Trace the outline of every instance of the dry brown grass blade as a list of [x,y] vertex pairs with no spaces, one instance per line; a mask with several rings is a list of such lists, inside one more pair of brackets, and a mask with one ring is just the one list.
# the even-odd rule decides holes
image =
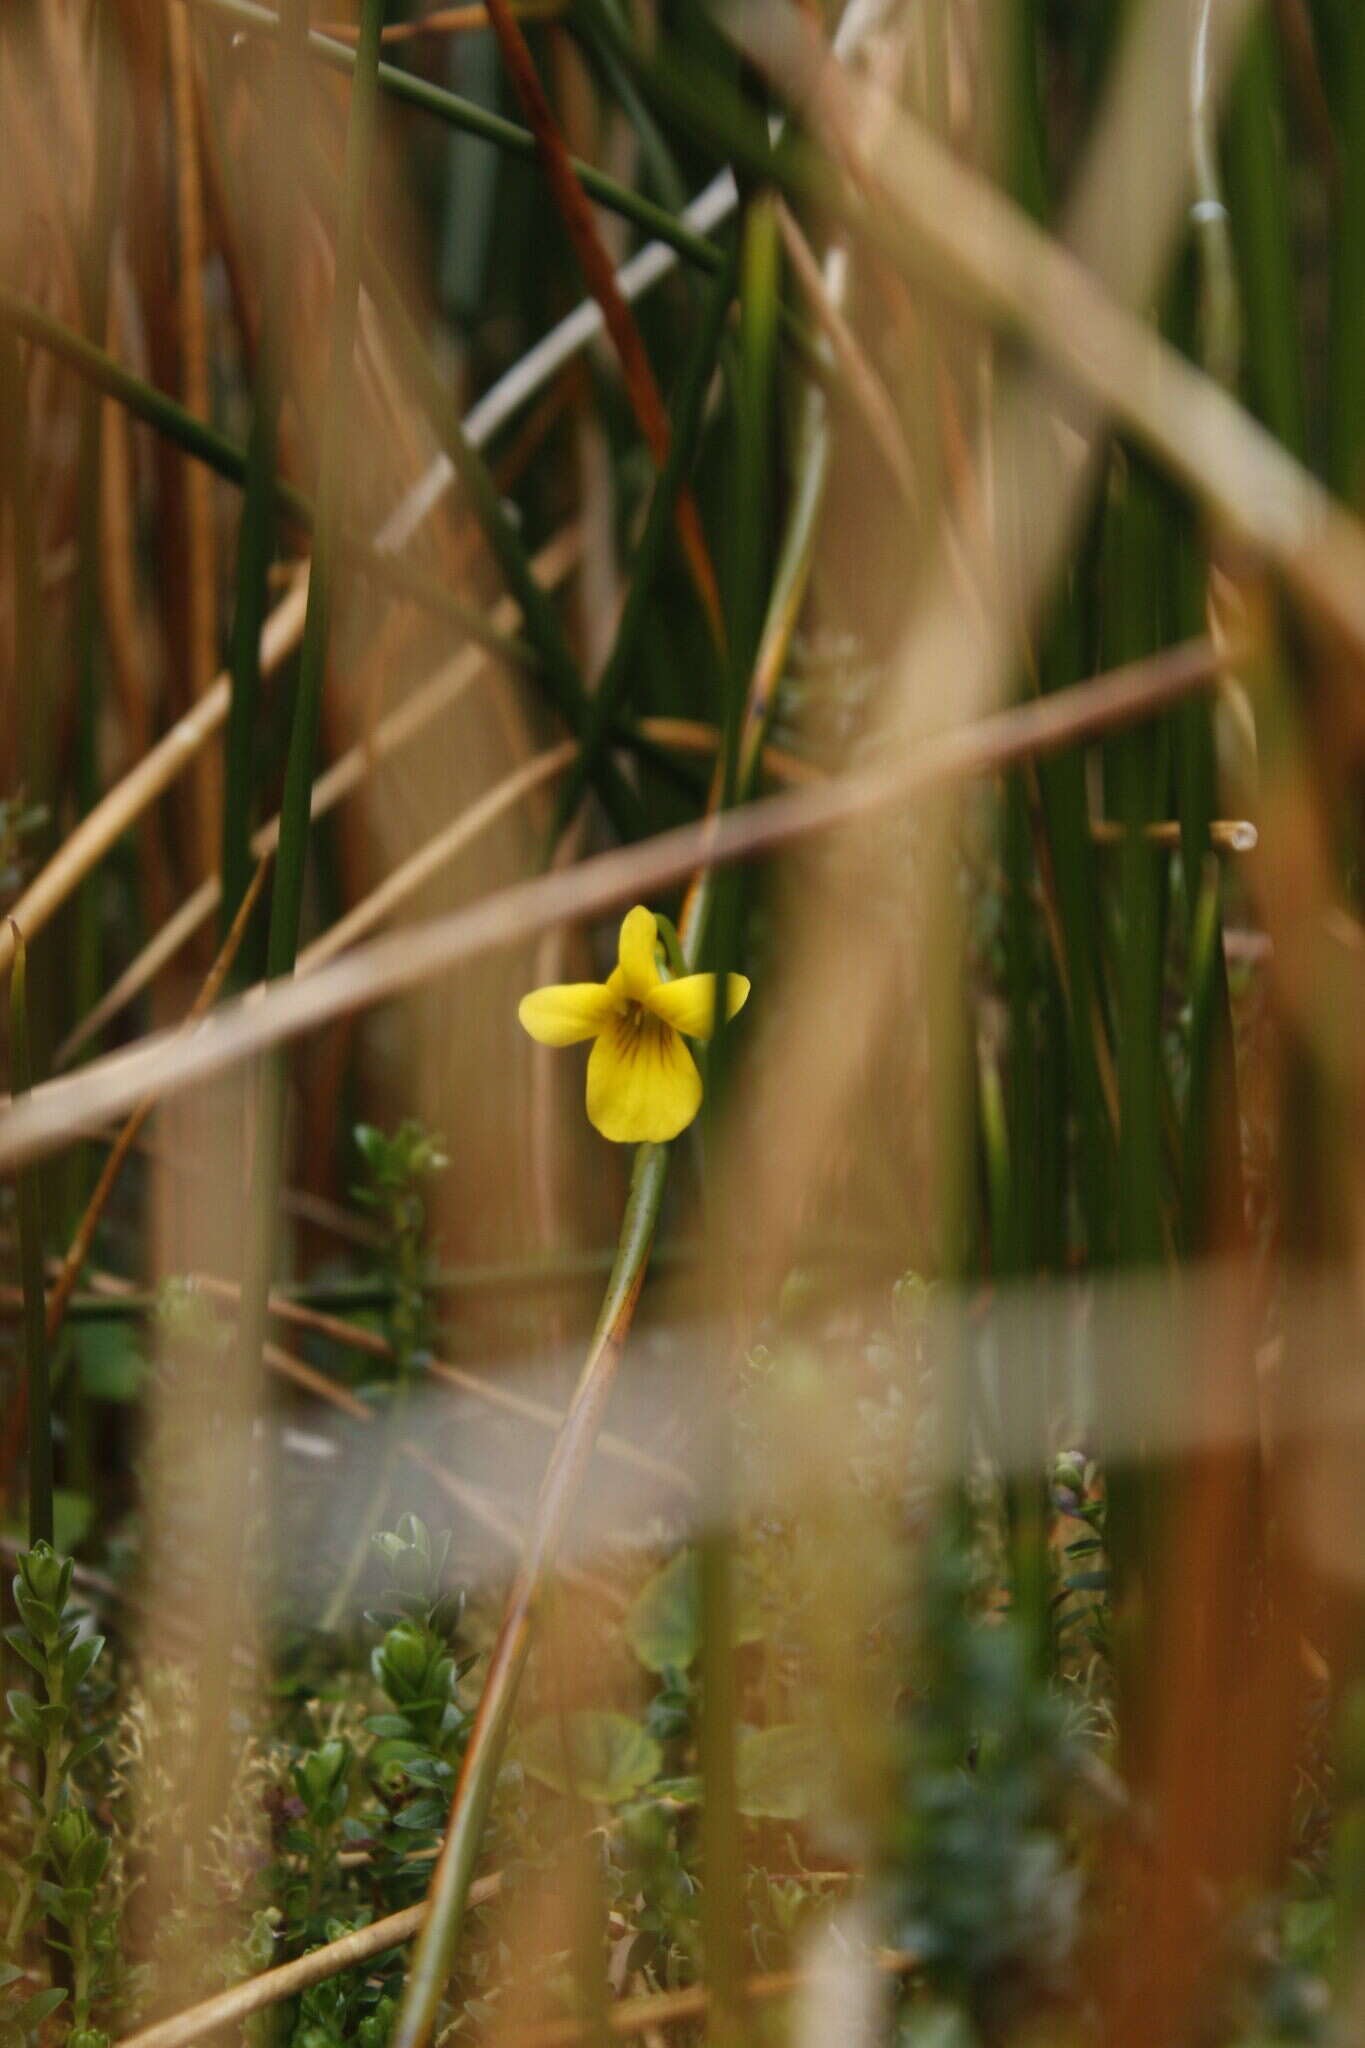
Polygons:
[[579,749],[577,740],[568,740],[523,762],[420,846],[371,892],[300,953],[295,971],[301,975],[313,972],[370,931],[523,798],[550,781],[571,763]]
[[[663,466],[671,437],[668,416],[631,307],[619,288],[614,268],[536,70],[533,57],[508,0],[487,0],[488,17],[528,124],[535,137],[551,190],[590,292],[598,304],[621,365],[628,396],[657,468]],[[676,519],[679,535],[699,597],[718,647],[725,646],[724,620],[718,584],[693,494],[685,486],[678,494]]]
[[[156,1103],[149,1098],[135,1108],[111,1149],[78,1224],[47,1303],[46,1318],[49,1344],[55,1338],[64,1318],[66,1308],[91,1247],[100,1218],[119,1175]],[[238,953],[266,879],[269,862],[260,861],[215,960],[188,1013],[185,1024],[191,1026],[202,1018],[215,1002]]]
[[[1325,618],[1365,656],[1365,529],[1215,382],[1111,296],[1103,281],[1106,265],[1121,265],[1128,288],[1154,271],[1166,237],[1166,211],[1177,202],[1186,177],[1181,153],[1174,187],[1169,166],[1150,146],[1149,124],[1141,142],[1128,142],[1124,125],[1138,118],[1127,104],[1109,133],[1115,150],[1116,175],[1090,181],[1074,222],[1074,235],[1092,265],[1047,233],[879,91],[858,81],[813,46],[810,37],[774,34],[774,17],[765,14],[754,45],[793,96],[812,105],[824,131],[900,218],[925,266],[1003,329],[1024,337],[1108,415],[1119,421],[1207,506],[1218,522],[1276,568],[1307,608]],[[1119,178],[1135,161],[1151,194],[1131,250],[1113,245]],[[1241,8],[1222,9],[1216,28],[1224,43],[1235,34]],[[1155,8],[1152,15],[1176,16],[1179,10]]]
[[[166,733],[72,831],[13,906],[13,915],[31,942],[105,854],[171,784],[223,725],[229,704],[230,680],[222,673],[209,692]],[[284,600],[272,612],[261,633],[262,672],[271,675],[296,648],[301,637],[307,598],[307,572],[302,569]],[[14,943],[7,927],[0,927],[0,974],[9,968]]]
[[[427,1907],[423,1901],[216,1994],[197,2005],[122,2038],[116,2048],[185,2048],[213,2031],[242,2023],[247,2018],[411,1940],[423,1923]],[[471,1891],[471,1905],[487,1904],[499,1894],[502,1876],[495,1872],[477,1881]]]
[[571,870],[528,879],[445,916],[368,943],[316,972],[220,1010],[187,1042],[164,1032],[32,1092],[0,1119],[0,1168],[58,1149],[74,1132],[126,1112],[150,1091],[162,1097],[342,1016],[399,994],[468,959],[517,943],[557,923],[598,915],[633,897],[647,898],[704,866],[742,860],[857,820],[915,796],[950,787],[1155,713],[1209,683],[1219,667],[1206,642],[1197,642],[1048,696],[900,746],[871,766],[600,854]]
[[[447,712],[488,669],[492,658],[484,648],[471,644],[464,647],[316,778],[310,816],[316,821],[358,788],[376,765],[418,737],[435,719]],[[221,898],[220,878],[215,872],[187,899],[140,952],[58,1049],[56,1065],[63,1066],[154,979],[164,966],[212,916]],[[532,565],[547,590],[556,589],[575,567],[582,549],[579,528],[570,524],[545,546]],[[278,841],[278,815],[261,826],[252,840],[252,851],[259,859],[273,853]],[[520,609],[506,596],[492,609],[491,622],[499,631],[514,632],[520,621]]]
[[[565,1413],[561,1410],[503,1385],[500,1381],[484,1379],[463,1367],[434,1359],[428,1368],[432,1375],[484,1402],[557,1433],[564,1425]],[[607,1429],[598,1433],[597,1447],[602,1453],[643,1472],[673,1491],[695,1493],[695,1481],[681,1469]]]
[[[578,753],[577,741],[566,741],[522,763],[419,847],[371,892],[299,954],[297,973],[315,971],[362,938],[516,805],[568,767]],[[691,721],[672,719],[645,719],[640,726],[645,736],[663,745],[676,744],[683,750],[714,755],[719,745],[716,730]],[[765,750],[761,757],[774,780],[793,783],[820,780],[818,772],[781,750]]]
[[886,389],[841,310],[826,287],[817,258],[789,207],[782,201],[776,210],[780,232],[791,266],[822,327],[846,379],[849,396],[864,418],[871,444],[885,464],[906,506],[914,508],[917,499],[912,459],[898,415]]
[[[179,317],[183,399],[188,410],[196,419],[211,420],[209,341],[204,289],[205,230],[196,102],[195,59],[186,0],[170,0],[167,16],[167,44],[175,150]],[[197,703],[212,689],[218,665],[218,601],[212,477],[205,465],[186,458],[184,480],[188,529],[190,700]],[[221,833],[222,776],[219,756],[205,750],[195,761],[197,864],[202,874],[214,871]]]
[[268,1369],[326,1404],[343,1412],[356,1421],[371,1423],[374,1419],[373,1411],[347,1389],[330,1380],[320,1371],[274,1344],[263,1345],[262,1357]]
[[[432,1377],[462,1391],[482,1403],[531,1422],[553,1434],[563,1426],[563,1410],[459,1366],[433,1358],[427,1368]],[[271,1291],[267,1305],[271,1317],[324,1336],[339,1345],[391,1360],[394,1347],[381,1334]],[[647,1475],[673,1492],[695,1493],[695,1482],[682,1469],[610,1431],[602,1431],[597,1442],[602,1454]],[[210,1296],[234,1306],[240,1299],[240,1284],[217,1275],[195,1273],[194,1283]],[[372,1419],[372,1410],[364,1409],[365,1420]]]

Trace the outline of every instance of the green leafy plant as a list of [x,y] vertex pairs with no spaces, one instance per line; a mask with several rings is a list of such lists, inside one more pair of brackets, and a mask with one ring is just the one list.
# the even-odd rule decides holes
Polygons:
[[[81,1785],[82,1768],[102,1749],[106,1731],[97,1714],[103,1696],[92,1677],[105,1643],[102,1637],[85,1631],[70,1606],[73,1562],[42,1542],[20,1556],[12,1592],[20,1621],[6,1632],[6,1642],[36,1675],[32,1691],[10,1690],[6,1734],[27,1766],[26,1776],[10,1780],[27,1810],[27,1847],[18,1860],[18,1878],[9,1884],[7,1936],[11,1987],[20,1980],[24,1957],[41,1926],[43,1949],[69,1959],[71,2040],[79,2048],[98,2048],[107,2038],[92,2021],[101,1999],[111,1987],[116,1959],[117,1911],[104,1894],[110,1840],[91,1812]],[[54,2010],[65,1989],[54,1986],[43,2011],[28,1998],[6,2013],[6,2024],[25,2030]]]

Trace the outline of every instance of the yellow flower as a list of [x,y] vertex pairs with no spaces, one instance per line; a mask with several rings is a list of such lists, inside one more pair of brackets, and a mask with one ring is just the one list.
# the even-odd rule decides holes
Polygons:
[[[584,983],[550,986],[524,996],[518,1010],[522,1027],[540,1043],[560,1047],[594,1038],[587,1074],[587,1111],[590,1121],[608,1139],[619,1143],[667,1142],[693,1121],[702,1100],[702,1080],[683,1036],[706,1040],[712,1032],[715,1006],[715,975],[693,974],[666,981],[661,978],[656,955],[657,925],[654,913],[638,905],[626,915],[620,930],[617,966],[604,984]],[[751,983],[743,975],[728,976],[727,1016],[733,1016],[746,1001]]]

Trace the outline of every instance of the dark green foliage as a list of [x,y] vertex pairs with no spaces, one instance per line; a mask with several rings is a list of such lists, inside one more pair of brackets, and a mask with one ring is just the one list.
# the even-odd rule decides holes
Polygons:
[[1058,1986],[1078,1938],[1082,1885],[1062,1832],[1063,1797],[1075,1754],[1064,1705],[1037,1669],[1027,1629],[1015,1618],[981,1616],[970,1611],[975,1563],[947,1536],[931,1543],[923,1568],[906,1666],[910,1703],[905,1714],[899,1805],[888,1821],[886,1856],[897,1942],[922,1959],[929,1982],[960,2002],[978,2023],[999,2023],[1016,1999]]

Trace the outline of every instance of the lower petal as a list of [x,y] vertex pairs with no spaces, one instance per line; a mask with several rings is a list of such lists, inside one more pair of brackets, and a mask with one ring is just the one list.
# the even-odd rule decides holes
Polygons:
[[691,1055],[680,1034],[657,1019],[638,1012],[618,1020],[598,1038],[589,1060],[587,1078],[587,1111],[590,1120],[603,1136],[617,1143],[668,1142],[695,1118],[702,1099],[702,1081]]

